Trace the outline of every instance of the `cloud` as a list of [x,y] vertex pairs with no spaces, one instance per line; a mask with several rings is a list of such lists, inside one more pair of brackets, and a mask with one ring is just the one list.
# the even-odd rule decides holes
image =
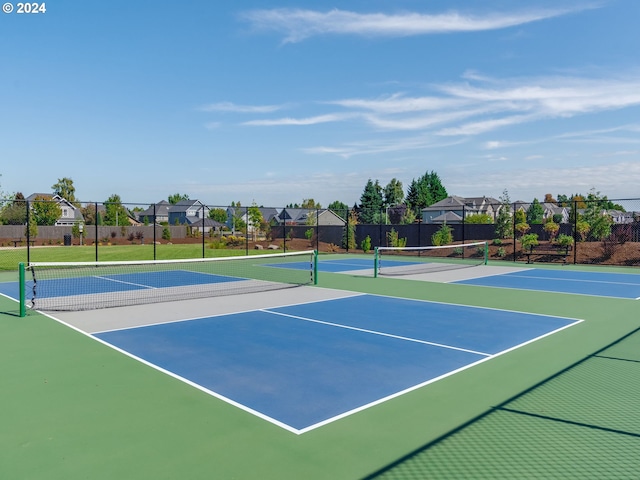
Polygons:
[[323,123],[342,121],[352,116],[347,114],[326,114],[304,118],[285,118],[275,119],[253,120],[242,123],[242,125],[251,126],[298,126],[313,125]]
[[259,31],[274,31],[284,35],[284,43],[294,43],[317,35],[353,35],[373,37],[399,37],[493,30],[507,28],[552,18],[596,7],[585,5],[571,9],[554,9],[478,14],[463,13],[456,11],[434,14],[407,12],[393,14],[383,13],[360,13],[336,9],[325,12],[313,10],[284,8],[276,9],[260,9],[247,11],[240,14],[240,18],[250,24],[253,29]]
[[229,102],[219,102],[221,103],[216,103],[204,105],[198,108],[199,110],[207,112],[224,112],[247,113],[270,113],[285,108],[285,105],[240,105]]

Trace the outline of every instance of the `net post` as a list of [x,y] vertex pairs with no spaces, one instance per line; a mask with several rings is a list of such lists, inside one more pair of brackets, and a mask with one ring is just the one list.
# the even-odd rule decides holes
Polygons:
[[378,247],[375,247],[374,250],[374,278],[378,278],[379,255]]
[[488,241],[485,241],[484,244],[484,265],[487,265],[488,263],[488,254],[489,250]]
[[318,284],[318,250],[314,250],[313,257],[312,256],[313,266],[313,284],[316,285]]
[[25,276],[25,264],[21,262],[19,264],[19,317],[26,317],[26,307]]

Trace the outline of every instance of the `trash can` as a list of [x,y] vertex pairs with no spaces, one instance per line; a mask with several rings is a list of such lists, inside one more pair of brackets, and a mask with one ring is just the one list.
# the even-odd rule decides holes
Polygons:
[[72,244],[72,235],[68,234],[65,234],[64,237],[64,245],[67,246],[71,246]]

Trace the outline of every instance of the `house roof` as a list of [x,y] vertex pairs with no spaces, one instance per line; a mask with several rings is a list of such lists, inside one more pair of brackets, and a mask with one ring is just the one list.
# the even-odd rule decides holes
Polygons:
[[451,211],[448,211],[431,219],[431,223],[439,223],[443,222],[450,223],[456,223],[462,222],[462,217]]
[[170,205],[168,209],[169,213],[176,213],[185,212],[192,208],[192,207],[197,206],[199,210],[203,208],[208,211],[208,207],[201,202],[197,200],[183,200],[176,203],[177,204]]
[[[163,200],[155,204],[155,216],[167,216],[170,205],[168,201]],[[146,210],[138,212],[138,218],[143,218],[146,216],[154,216],[154,205],[150,205]]]
[[451,196],[422,209],[424,211],[435,211],[451,209],[458,209],[463,207],[468,208],[475,208],[468,199],[462,197],[456,196]]
[[190,224],[191,226],[196,227],[205,227],[220,228],[224,226],[225,225],[215,220],[209,218],[205,218],[203,219],[199,219],[196,221]]

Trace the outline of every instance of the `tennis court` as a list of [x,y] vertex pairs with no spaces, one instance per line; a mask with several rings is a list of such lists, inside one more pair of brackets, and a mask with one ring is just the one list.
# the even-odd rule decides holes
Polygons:
[[[552,478],[589,477],[590,472],[607,473],[614,478],[631,478],[640,466],[634,453],[640,446],[633,417],[640,379],[632,343],[613,344],[640,328],[634,297],[606,296],[505,287],[483,288],[463,282],[475,276],[508,276],[517,270],[574,272],[578,281],[620,287],[640,276],[633,270],[591,270],[602,275],[589,277],[584,269],[531,269],[518,266],[501,275],[503,264],[416,275],[372,278],[372,257],[328,255],[319,258],[317,284],[309,280],[309,262],[293,257],[281,264],[268,258],[253,260],[246,269],[222,262],[215,268],[165,265],[162,272],[98,272],[127,295],[150,296],[141,304],[124,299],[123,306],[75,311],[29,311],[25,319],[16,316],[16,282],[0,283],[0,336],[3,342],[0,359],[6,367],[2,402],[7,412],[29,412],[5,417],[0,457],[0,471],[12,478],[212,478],[402,479],[407,478]],[[89,287],[68,287],[53,291],[66,302],[81,298],[96,301],[122,292],[83,290]],[[233,290],[213,296],[205,289],[226,289],[235,284],[278,284],[293,275],[289,289]],[[38,287],[57,280],[42,271],[37,278]],[[55,276],[76,283],[85,271]],[[148,302],[151,298],[173,292],[184,296]],[[192,297],[183,293],[203,287],[203,293]],[[579,463],[568,467],[567,458],[581,458]]]
[[576,323],[574,319],[561,318],[369,295],[357,296],[270,308],[260,308],[238,313],[179,320],[174,322],[94,333],[96,337],[215,396],[295,433],[302,433],[422,386]]

